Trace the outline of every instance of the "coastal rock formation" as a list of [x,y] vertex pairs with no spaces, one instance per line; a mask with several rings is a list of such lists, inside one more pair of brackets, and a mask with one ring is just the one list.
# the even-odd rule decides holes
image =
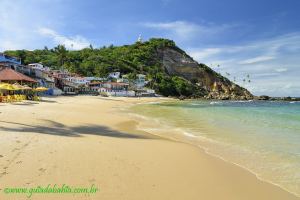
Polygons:
[[167,74],[171,76],[179,76],[184,78],[195,84],[200,88],[206,92],[205,98],[210,99],[215,99],[226,100],[235,99],[244,100],[253,99],[253,95],[246,89],[232,82],[228,79],[217,73],[207,66],[203,64],[200,64],[194,60],[182,50],[176,48],[166,47],[158,50],[158,56],[161,58],[163,66]]

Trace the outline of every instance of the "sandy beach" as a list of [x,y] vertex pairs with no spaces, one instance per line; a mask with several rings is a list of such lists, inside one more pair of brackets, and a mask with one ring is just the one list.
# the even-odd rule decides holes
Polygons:
[[220,200],[268,200],[285,200],[300,199],[274,185],[258,180],[255,175],[239,167],[207,154],[201,149],[195,146],[162,138],[140,131],[135,128],[139,122],[124,113],[119,114],[119,109],[137,103],[163,100],[158,98],[105,98],[93,96],[76,96],[69,97],[44,98],[43,102],[26,102],[9,104],[0,104],[0,199],[28,199],[25,194],[4,194],[4,188],[23,187],[30,188],[41,186],[66,184],[72,187],[89,187],[93,185],[99,189],[95,194],[33,194],[30,199],[38,200],[45,199],[84,199],[123,200],[174,200],[193,199]]

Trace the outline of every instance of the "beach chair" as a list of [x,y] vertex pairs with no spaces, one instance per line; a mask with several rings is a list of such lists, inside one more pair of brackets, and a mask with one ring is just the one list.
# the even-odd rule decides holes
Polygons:
[[6,103],[7,101],[7,97],[5,96],[1,96],[1,101],[2,103]]
[[38,96],[34,96],[33,99],[35,101],[40,101],[40,98]]
[[10,98],[11,98],[11,102],[15,102],[16,100],[16,99],[15,95],[11,95]]
[[18,94],[20,95],[17,95],[17,97],[18,101],[22,101],[22,95]]

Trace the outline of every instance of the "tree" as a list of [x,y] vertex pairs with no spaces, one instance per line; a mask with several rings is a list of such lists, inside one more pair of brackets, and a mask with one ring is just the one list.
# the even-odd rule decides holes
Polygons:
[[[145,74],[150,82],[150,87],[165,96],[177,96],[181,95],[188,96],[196,94],[199,91],[196,84],[199,80],[195,79],[191,80],[191,82],[181,77],[175,77],[168,74],[163,65],[162,59],[159,54],[167,47],[178,52],[187,59],[190,57],[185,52],[177,47],[174,41],[160,38],[153,38],[142,43],[122,46],[115,46],[111,45],[107,47],[95,48],[91,45],[90,47],[79,50],[67,50],[64,45],[59,45],[55,48],[49,49],[46,47],[41,50],[28,51],[24,50],[12,51],[8,51],[7,55],[21,57],[24,64],[28,64],[32,62],[42,63],[47,66],[53,69],[59,69],[63,68],[75,73],[85,76],[95,76],[106,77],[108,73],[118,71],[124,74],[128,74],[134,80],[136,75],[140,73]],[[204,64],[199,64],[198,67],[208,73],[217,76],[221,81],[222,76],[216,73],[210,68]],[[219,69],[220,65],[217,66]]]
[[65,61],[66,61],[67,55],[67,51],[64,45],[58,45],[58,46],[54,48],[54,52],[57,54],[58,58],[58,65],[63,66]]

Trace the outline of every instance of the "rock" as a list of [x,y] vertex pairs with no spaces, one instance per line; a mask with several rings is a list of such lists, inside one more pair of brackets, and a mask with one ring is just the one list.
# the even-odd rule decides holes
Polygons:
[[259,100],[269,100],[271,98],[269,96],[263,95],[261,96],[260,96],[256,99]]
[[283,97],[283,100],[286,101],[291,101],[293,99],[290,97]]
[[240,96],[239,99],[242,100],[247,100],[247,97],[245,96]]
[[221,100],[229,100],[229,97],[225,96],[227,97],[222,96],[224,97],[221,97]]
[[181,95],[179,98],[179,100],[185,100],[187,98],[185,96]]
[[294,97],[290,100],[295,101],[300,101],[300,97]]
[[253,99],[253,95],[247,90],[232,82],[228,79],[224,77],[217,73],[207,66],[203,64],[199,64],[183,51],[178,48],[166,47],[162,47],[157,49],[157,57],[162,60],[162,65],[167,74],[171,76],[178,76],[190,81],[192,83],[199,88],[200,88],[205,92],[202,92],[203,96],[208,99],[238,99],[238,97],[243,96],[247,99]]

